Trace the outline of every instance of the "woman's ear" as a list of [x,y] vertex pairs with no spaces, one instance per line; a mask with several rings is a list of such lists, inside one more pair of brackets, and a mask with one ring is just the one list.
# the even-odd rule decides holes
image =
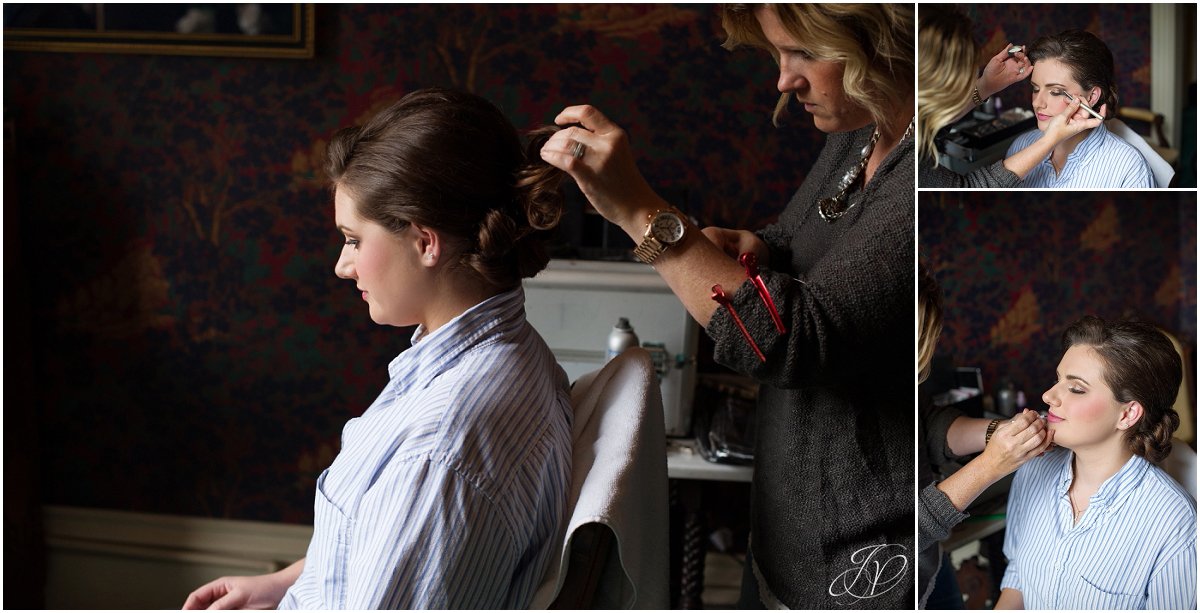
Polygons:
[[420,264],[428,268],[434,267],[442,256],[444,245],[438,232],[433,228],[415,223],[411,223],[410,228],[414,237],[412,248],[416,250]]
[[1137,424],[1143,416],[1144,410],[1141,404],[1137,401],[1133,401],[1124,408],[1117,423],[1117,429],[1124,430],[1131,428]]
[[1091,89],[1088,94],[1088,106],[1089,106],[1095,109],[1101,98],[1102,90],[1098,86]]

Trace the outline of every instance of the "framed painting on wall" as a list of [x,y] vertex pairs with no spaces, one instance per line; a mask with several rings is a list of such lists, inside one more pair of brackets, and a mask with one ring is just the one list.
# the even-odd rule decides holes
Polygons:
[[308,59],[314,56],[314,4],[27,4],[7,3],[3,5],[4,49],[14,51],[121,53]]

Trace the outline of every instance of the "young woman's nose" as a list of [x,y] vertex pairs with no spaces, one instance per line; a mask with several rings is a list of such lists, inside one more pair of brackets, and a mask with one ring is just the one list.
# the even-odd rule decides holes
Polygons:
[[335,273],[339,278],[346,279],[354,279],[354,268],[350,258],[346,254],[344,248],[343,251],[335,265]]
[[1050,406],[1057,406],[1057,395],[1055,392],[1055,387],[1051,387],[1043,393],[1042,398],[1044,403]]

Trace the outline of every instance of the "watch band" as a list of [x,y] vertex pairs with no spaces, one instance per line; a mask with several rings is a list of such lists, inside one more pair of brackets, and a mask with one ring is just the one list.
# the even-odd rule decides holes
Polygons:
[[998,419],[993,419],[989,424],[986,431],[985,440],[985,446],[990,443],[990,439],[991,439],[996,429],[1002,420]]
[[981,98],[977,86],[972,89],[972,100],[975,106],[983,105],[987,100],[990,100],[990,96],[985,99]]
[[652,236],[646,236],[643,240],[634,250],[635,257],[644,264],[650,264],[660,255],[666,250],[667,246]]

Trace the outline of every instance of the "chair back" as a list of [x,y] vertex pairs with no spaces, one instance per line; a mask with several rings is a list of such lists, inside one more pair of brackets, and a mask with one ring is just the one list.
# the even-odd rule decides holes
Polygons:
[[568,499],[568,519],[549,571],[535,594],[531,608],[609,609],[630,608],[666,609],[669,605],[666,440],[661,392],[650,356],[643,348],[630,348],[598,370],[584,375],[572,386],[572,403],[574,407],[572,484]]
[[1131,145],[1139,151],[1151,169],[1157,187],[1168,187],[1175,174],[1175,170],[1167,160],[1139,134],[1119,119],[1111,119],[1106,122],[1106,129]]
[[1172,447],[1170,455],[1159,465],[1162,469],[1183,486],[1195,500],[1197,495],[1197,454],[1185,443],[1178,439],[1172,439]]

